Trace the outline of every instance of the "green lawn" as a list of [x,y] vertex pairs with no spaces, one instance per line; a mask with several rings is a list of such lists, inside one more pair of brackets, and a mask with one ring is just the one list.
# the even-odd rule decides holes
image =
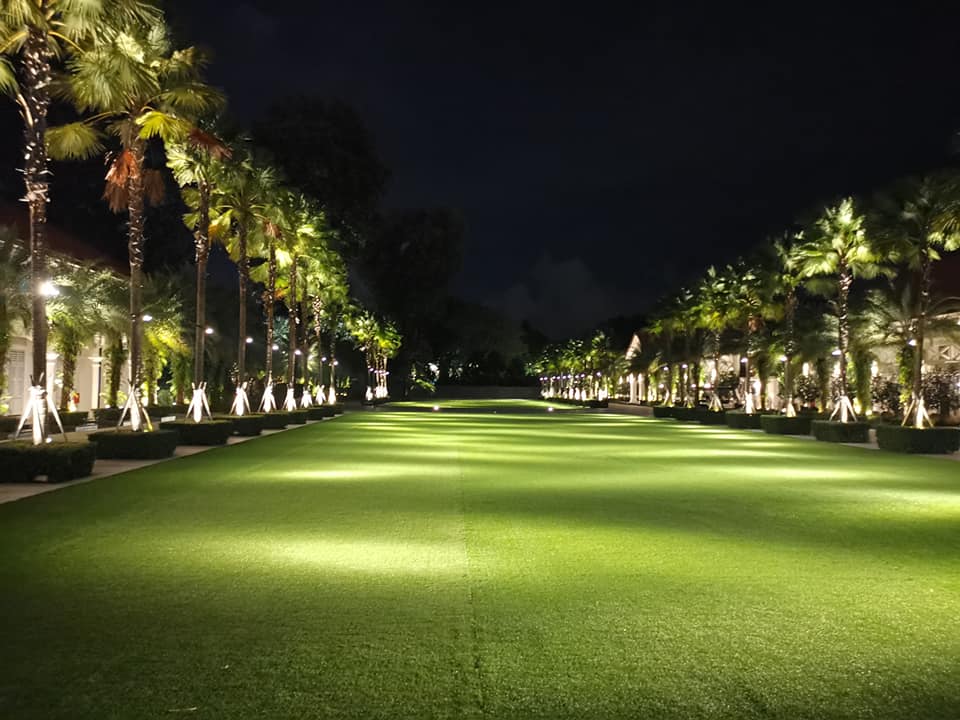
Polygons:
[[503,415],[366,412],[0,506],[0,717],[5,718],[446,718],[960,718],[960,464],[944,459],[914,458],[796,439],[600,414]]

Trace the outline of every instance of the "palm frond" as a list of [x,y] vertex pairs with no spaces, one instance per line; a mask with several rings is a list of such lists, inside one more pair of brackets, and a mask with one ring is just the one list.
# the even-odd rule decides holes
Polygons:
[[52,158],[60,160],[86,160],[101,154],[104,149],[100,132],[85,122],[76,122],[48,128],[46,132],[46,139],[48,152]]

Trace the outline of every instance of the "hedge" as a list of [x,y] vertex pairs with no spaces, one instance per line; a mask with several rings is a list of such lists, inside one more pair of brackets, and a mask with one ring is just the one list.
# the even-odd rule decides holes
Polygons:
[[944,454],[957,452],[960,448],[960,429],[949,427],[938,427],[921,429],[913,427],[904,427],[897,425],[881,425],[876,428],[878,445],[881,449],[903,453]]
[[761,420],[762,414],[757,412],[750,414],[738,410],[736,411],[729,411],[725,413],[725,420],[728,427],[735,429],[761,429]]
[[586,402],[586,407],[594,409],[607,408],[608,406],[608,400],[590,400]]
[[288,418],[288,413],[284,411],[278,411],[259,415],[263,429],[285,429],[290,422]]
[[67,481],[88,476],[92,473],[97,451],[97,446],[85,441],[80,442],[52,442],[36,446],[29,442],[14,442],[0,444],[0,464],[4,469],[3,477],[7,482],[29,482],[40,476],[46,476],[48,482],[55,483]]
[[308,414],[307,410],[297,410],[284,413],[282,413],[287,415],[287,423],[289,424],[300,425],[305,424],[308,418]]
[[252,437],[260,435],[264,426],[263,414],[248,414],[243,416],[227,415],[218,415],[214,416],[214,420],[222,420],[231,422],[233,427],[232,430],[233,434],[246,437]]
[[218,420],[205,420],[199,423],[189,420],[166,421],[161,423],[161,429],[166,430],[177,431],[179,438],[178,444],[187,445],[200,445],[204,446],[225,444],[228,437],[233,434],[235,427],[231,420]]
[[664,405],[653,405],[653,414],[655,418],[667,419],[674,418],[676,409],[674,406]]
[[334,417],[335,413],[334,408],[328,405],[313,406],[307,410],[308,419],[311,420],[322,420],[321,419]]
[[762,429],[769,434],[786,435],[809,435],[811,431],[811,424],[816,417],[810,414],[798,415],[794,417],[787,417],[786,415],[778,414],[776,415],[765,415],[761,416],[760,424]]
[[695,419],[702,424],[707,425],[726,425],[726,412],[722,410],[718,411],[710,410],[706,408],[697,408],[694,410],[695,414]]
[[334,405],[330,406],[334,409],[334,414],[337,415],[343,414],[344,410],[342,404],[338,402]]
[[119,421],[122,410],[121,408],[102,408],[93,410],[96,423],[99,428],[106,428],[115,427]]
[[867,422],[851,422],[845,423],[827,420],[813,420],[811,424],[811,430],[814,437],[821,441],[841,443],[868,443],[870,426]]
[[94,432],[89,435],[89,440],[97,445],[97,457],[115,459],[157,459],[171,457],[178,443],[179,436],[176,431],[160,429],[149,432],[134,432],[128,429],[115,429]]
[[[64,429],[66,432],[74,431],[80,425],[88,421],[88,413],[85,411],[70,412],[64,411],[57,411]],[[20,421],[20,415],[8,415],[0,417],[0,435],[4,436],[9,435],[15,432]],[[59,428],[51,413],[47,412],[47,427],[48,433],[59,433]],[[24,427],[25,429],[31,427],[30,421]]]

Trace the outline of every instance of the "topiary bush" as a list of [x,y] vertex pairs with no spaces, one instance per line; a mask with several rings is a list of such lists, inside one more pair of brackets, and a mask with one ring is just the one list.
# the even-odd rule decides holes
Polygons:
[[235,427],[231,420],[221,420],[213,419],[196,423],[191,420],[179,420],[162,422],[160,427],[164,430],[172,430],[177,432],[179,437],[178,444],[208,446],[225,444],[228,437],[233,434]]
[[178,444],[179,436],[176,431],[161,429],[150,432],[134,432],[128,429],[112,429],[94,432],[89,435],[89,440],[96,444],[97,457],[107,459],[158,459],[170,457]]
[[263,414],[250,414],[242,416],[222,415],[214,416],[214,419],[231,422],[233,427],[233,434],[246,437],[255,437],[261,434],[263,427]]
[[867,422],[851,422],[845,423],[827,420],[813,420],[811,424],[811,431],[816,440],[839,443],[868,443],[870,426]]
[[725,420],[728,427],[735,429],[761,429],[760,420],[762,415],[759,413],[748,414],[742,411],[736,410],[734,411],[727,411],[725,414]]
[[[84,424],[88,421],[88,411],[57,411],[64,429],[67,432],[75,431],[78,426]],[[48,432],[60,432],[57,424],[51,413],[47,413],[47,426]]]
[[694,411],[696,420],[702,424],[707,425],[726,425],[726,412],[722,410],[718,411],[711,410],[704,408],[696,408]]
[[309,420],[319,420],[334,417],[335,414],[333,406],[324,405],[309,408],[307,412]]
[[80,442],[53,442],[35,446],[29,442],[14,442],[0,444],[0,464],[4,469],[3,477],[6,482],[29,482],[40,476],[45,476],[48,482],[59,483],[91,475],[96,456],[97,446],[85,441]]
[[811,431],[811,424],[815,416],[808,413],[792,417],[780,414],[774,415],[762,415],[760,421],[761,429],[768,434],[787,435],[809,435]]
[[281,430],[286,428],[290,421],[288,417],[288,413],[284,411],[265,413],[260,415],[262,428],[264,429]]
[[122,410],[119,408],[98,408],[93,411],[96,423],[98,428],[103,428],[116,427],[119,421]]
[[957,452],[960,448],[960,429],[948,427],[923,428],[905,427],[897,425],[881,425],[876,428],[877,440],[879,448],[890,451],[904,453],[945,454]]
[[287,424],[298,425],[305,424],[308,418],[308,412],[305,410],[298,410],[294,411],[290,411],[285,413],[287,416]]
[[653,405],[653,414],[655,418],[667,419],[671,419],[675,417],[674,413],[676,409],[674,406],[664,405]]

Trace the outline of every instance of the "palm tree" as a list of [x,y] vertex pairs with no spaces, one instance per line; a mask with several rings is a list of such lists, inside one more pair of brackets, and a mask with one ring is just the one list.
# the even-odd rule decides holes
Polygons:
[[237,394],[233,410],[243,415],[246,377],[247,298],[250,270],[249,263],[251,234],[261,231],[272,223],[271,215],[276,191],[276,178],[274,170],[267,164],[257,160],[248,148],[241,148],[239,152],[235,151],[233,161],[224,164],[216,174],[213,194],[211,198],[211,233],[213,238],[222,241],[238,266],[239,304],[237,370],[236,382]]
[[104,304],[109,296],[111,287],[118,284],[116,277],[110,272],[90,266],[63,267],[55,280],[59,291],[49,302],[52,342],[56,352],[60,354],[63,363],[61,393],[59,405],[60,409],[67,409],[73,392],[78,358],[84,346],[92,340],[102,327],[105,314]]
[[187,353],[187,345],[184,341],[182,302],[173,278],[155,275],[145,277],[144,290],[144,379],[150,404],[157,404],[157,384],[165,364]]
[[14,322],[19,321],[25,326],[29,325],[31,308],[30,277],[30,255],[23,246],[18,243],[14,230],[3,226],[0,230],[0,288],[4,288],[0,295],[0,397],[2,399],[7,379],[5,375],[7,357],[11,343],[11,336]]
[[167,163],[181,189],[181,194],[190,211],[184,218],[186,225],[194,232],[196,272],[194,341],[193,356],[193,383],[195,388],[200,388],[204,381],[207,264],[210,250],[210,211],[213,183],[219,164],[230,158],[230,150],[224,142],[211,133],[194,127],[183,141],[169,144],[166,149]]
[[735,303],[731,291],[731,282],[728,276],[711,265],[697,287],[696,296],[698,303],[696,307],[696,323],[708,333],[709,346],[713,355],[715,376],[710,383],[713,385],[709,407],[712,411],[722,411],[723,408],[717,386],[720,374],[721,338],[723,334],[731,325],[734,314]]
[[[46,209],[49,197],[48,141],[55,140],[47,131],[48,112],[52,101],[54,66],[60,57],[87,47],[115,27],[153,22],[158,12],[147,2],[134,0],[5,0],[0,11],[0,90],[15,99],[24,124],[24,165],[25,201],[29,208],[32,311],[32,377],[38,384],[46,366],[47,324],[44,289],[47,282],[45,229],[46,225]],[[87,135],[85,145],[96,142],[94,135],[85,129],[77,129],[77,135]]]
[[912,344],[914,348],[911,395],[903,420],[903,425],[912,422],[917,429],[932,423],[924,406],[922,374],[925,341],[932,310],[932,267],[942,253],[960,249],[960,229],[956,221],[960,192],[960,180],[955,173],[941,173],[902,181],[890,192],[880,196],[873,225],[881,247],[894,260],[902,263],[918,275],[918,291],[916,299]]
[[782,302],[783,328],[782,336],[785,361],[784,369],[785,411],[786,417],[795,417],[796,411],[793,400],[793,388],[792,367],[798,348],[796,332],[796,316],[798,305],[798,290],[803,280],[800,259],[797,249],[798,236],[786,234],[780,238],[774,239],[771,245],[774,255],[774,263],[768,275],[773,295]]
[[69,94],[80,113],[95,112],[94,117],[60,128],[51,142],[60,155],[79,157],[97,154],[100,149],[100,136],[95,127],[102,125],[119,140],[120,150],[111,154],[106,179],[105,197],[113,211],[128,213],[128,247],[130,270],[130,356],[132,397],[128,398],[133,428],[140,429],[140,410],[137,406],[141,366],[143,313],[142,309],[145,202],[158,201],[164,191],[160,170],[148,168],[146,158],[149,139],[156,137],[168,144],[185,141],[194,128],[193,119],[214,111],[223,102],[220,94],[201,82],[200,73],[205,61],[196,49],[173,50],[166,27],[160,19],[153,23],[111,32],[103,41],[76,55],[67,63],[70,73]]
[[767,283],[763,270],[756,264],[741,260],[734,265],[728,267],[726,271],[732,299],[731,319],[743,329],[744,367],[744,413],[751,414],[756,412],[751,376],[752,372],[751,361],[759,350],[760,335],[771,312]]
[[882,271],[876,251],[866,232],[864,216],[858,213],[853,200],[847,197],[834,207],[827,208],[822,216],[817,220],[810,236],[798,249],[798,263],[801,276],[808,279],[812,290],[824,292],[826,288],[821,280],[830,275],[829,284],[834,284],[834,304],[838,325],[839,392],[832,417],[839,415],[841,422],[846,422],[852,417],[857,418],[848,394],[847,369],[850,339],[849,297],[854,278],[873,278]]

